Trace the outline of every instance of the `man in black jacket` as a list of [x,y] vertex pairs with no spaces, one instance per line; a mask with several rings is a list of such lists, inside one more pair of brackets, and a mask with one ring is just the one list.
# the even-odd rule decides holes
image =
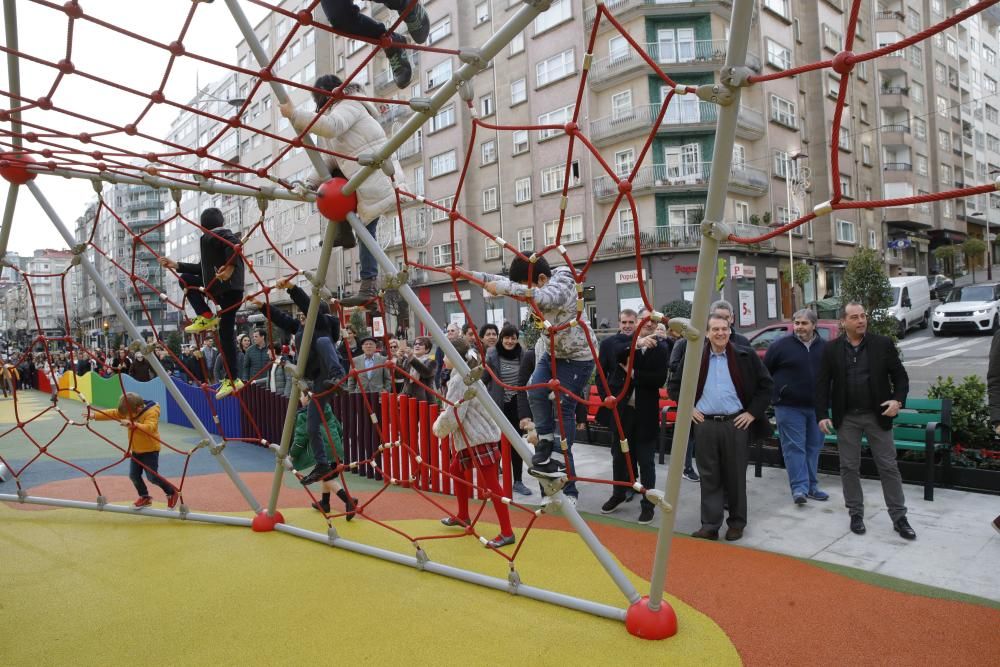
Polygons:
[[[841,478],[852,531],[857,534],[865,534],[863,493],[860,481],[861,438],[865,436],[880,477],[884,497],[894,529],[905,539],[913,540],[917,536],[908,522],[901,477],[897,464],[892,429],[892,420],[904,405],[908,391],[908,376],[893,341],[888,337],[867,333],[867,315],[862,304],[851,302],[842,307],[841,322],[845,333],[826,346],[820,368],[816,393],[816,414],[821,431],[828,434],[837,429]],[[832,420],[827,415],[832,406]]]
[[[1000,329],[994,334],[989,356],[987,375],[987,382],[988,404],[991,424],[998,435],[1000,435]],[[1000,533],[1000,514],[992,522],[993,527]]]
[[[722,314],[711,314],[708,321],[706,344],[703,351],[692,419],[694,436],[698,443],[696,455],[701,478],[701,528],[692,534],[698,538],[716,540],[723,521],[724,502],[728,502],[728,528],[725,536],[728,541],[741,540],[747,522],[746,473],[749,443],[756,439],[770,436],[771,428],[765,412],[769,402],[773,381],[756,352],[746,347],[731,344],[729,319]],[[667,389],[672,396],[679,396],[683,367],[671,374]]]
[[[164,267],[176,270],[179,274],[179,281],[186,297],[197,315],[193,323],[184,329],[188,333],[199,333],[218,329],[221,350],[224,357],[226,371],[231,376],[222,379],[215,398],[221,399],[244,386],[237,376],[238,370],[234,329],[237,309],[243,298],[244,284],[244,260],[239,250],[241,241],[229,229],[224,229],[225,218],[218,208],[208,208],[201,214],[200,223],[204,231],[200,240],[200,263],[180,263],[166,257],[159,258],[158,262]],[[219,308],[218,317],[214,317],[204,298],[202,288],[215,300]]]

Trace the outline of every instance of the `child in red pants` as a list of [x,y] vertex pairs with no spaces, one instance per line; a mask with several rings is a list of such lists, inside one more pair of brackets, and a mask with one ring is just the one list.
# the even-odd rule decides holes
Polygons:
[[[472,469],[479,469],[479,485],[490,492],[502,532],[485,546],[495,549],[515,543],[508,509],[502,500],[503,494],[498,481],[499,447],[500,429],[476,398],[461,403],[467,388],[461,375],[453,372],[447,386],[446,398],[448,406],[438,417],[433,426],[433,431],[436,436],[443,438],[453,433],[452,446],[455,452],[448,472],[457,480],[455,486],[458,503],[458,516],[441,519],[445,526],[468,526],[471,522],[469,511],[469,503]],[[462,338],[451,341],[456,349],[466,360],[471,369],[479,365],[478,355]],[[451,362],[446,356],[444,364],[449,369],[453,368]]]

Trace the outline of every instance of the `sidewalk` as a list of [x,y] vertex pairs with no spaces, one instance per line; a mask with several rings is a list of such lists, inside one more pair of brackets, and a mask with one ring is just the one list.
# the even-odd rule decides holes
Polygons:
[[[909,520],[918,536],[914,542],[905,541],[894,532],[884,504],[879,480],[862,479],[865,496],[867,534],[859,536],[850,532],[839,476],[820,474],[820,484],[830,495],[830,501],[793,505],[784,468],[764,468],[762,478],[753,477],[753,466],[748,467],[749,522],[743,539],[731,544],[849,567],[1000,601],[1000,535],[989,524],[1000,512],[1000,496],[989,495],[937,488],[934,502],[924,501],[921,486],[905,484]],[[606,447],[578,444],[573,447],[579,476],[611,478],[611,453]],[[677,535],[689,535],[700,527],[699,512],[700,497],[699,484],[683,480],[675,529]],[[580,484],[579,510],[600,515],[600,507],[611,493],[607,488],[592,484]],[[608,516],[628,522],[636,522],[640,508],[637,498]],[[665,465],[657,465],[657,487],[663,489],[670,457]],[[660,525],[658,512],[652,527]]]

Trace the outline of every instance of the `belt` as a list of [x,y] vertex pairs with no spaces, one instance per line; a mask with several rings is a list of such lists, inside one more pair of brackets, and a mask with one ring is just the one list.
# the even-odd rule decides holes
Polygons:
[[704,415],[704,419],[720,422],[730,421],[741,413],[734,413],[726,415],[721,414],[713,415],[708,414]]

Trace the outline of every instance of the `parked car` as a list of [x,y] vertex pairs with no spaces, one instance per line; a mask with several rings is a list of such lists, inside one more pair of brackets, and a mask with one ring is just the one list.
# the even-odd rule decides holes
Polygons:
[[931,298],[943,300],[954,285],[953,280],[941,274],[935,274],[927,277],[928,284]]
[[937,336],[955,332],[994,332],[1000,328],[1000,283],[983,283],[953,288],[943,303],[935,308],[932,317],[932,333]]
[[[776,323],[747,334],[751,346],[757,353],[759,357],[763,358],[770,344],[780,338],[793,333],[793,322],[789,320]],[[831,340],[840,334],[840,321],[832,319],[820,319],[817,323],[817,331],[824,340]]]
[[902,340],[909,329],[918,325],[923,329],[927,328],[931,315],[931,303],[929,286],[924,277],[893,277],[889,279],[892,295],[892,302],[888,309],[889,314],[897,321],[897,337]]

